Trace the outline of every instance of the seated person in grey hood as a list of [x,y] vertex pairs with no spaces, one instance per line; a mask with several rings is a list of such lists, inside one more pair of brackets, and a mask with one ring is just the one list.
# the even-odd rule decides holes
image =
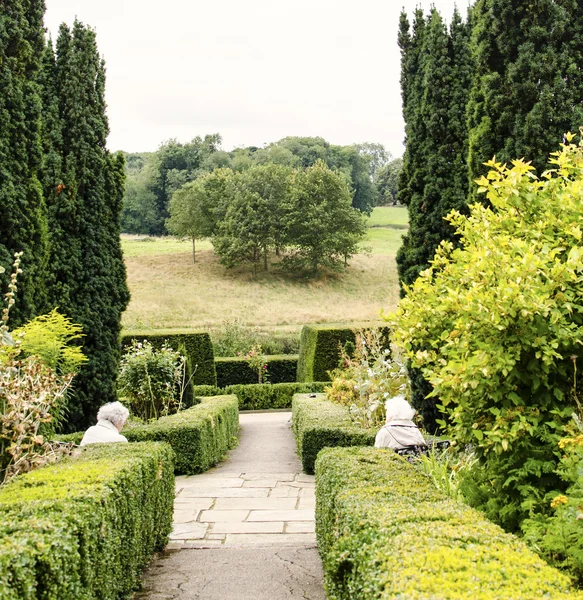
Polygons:
[[426,445],[424,438],[416,425],[412,421],[416,411],[410,405],[403,396],[398,396],[388,400],[385,404],[386,410],[386,425],[381,428],[377,434],[375,440],[375,447],[380,448],[391,448],[397,450],[412,446],[421,446]]
[[103,405],[99,410],[97,416],[98,421],[96,425],[91,427],[86,431],[82,440],[79,446],[95,443],[127,442],[127,438],[120,433],[129,415],[128,409],[119,402],[113,402]]

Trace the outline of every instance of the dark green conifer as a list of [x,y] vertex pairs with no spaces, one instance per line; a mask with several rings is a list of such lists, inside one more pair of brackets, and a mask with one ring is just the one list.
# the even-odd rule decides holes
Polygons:
[[38,175],[38,170],[41,159],[40,126],[41,105],[37,80],[44,41],[43,16],[45,8],[43,0],[9,0],[0,5],[0,262],[7,270],[0,278],[1,290],[6,290],[7,278],[15,251],[23,251],[21,266],[23,271],[19,276],[17,301],[11,311],[11,327],[16,326],[33,317],[45,308],[45,272],[47,261],[47,225],[46,210]]
[[69,427],[77,429],[93,422],[99,404],[116,399],[115,384],[120,353],[119,333],[121,315],[129,300],[119,236],[121,207],[125,176],[124,159],[121,154],[112,156],[105,147],[108,130],[104,99],[105,69],[97,49],[94,31],[76,21],[71,29],[65,25],[61,26],[56,46],[56,60],[51,59],[49,46],[44,61],[44,96],[46,112],[45,133],[45,161],[43,167],[43,181],[48,201],[50,236],[50,303],[82,326],[85,334],[84,350],[89,360],[75,380],[75,386],[69,409]]
[[[471,68],[469,49],[469,25],[463,22],[456,9],[454,13],[449,33],[438,11],[433,9],[426,20],[421,10],[416,11],[412,36],[406,14],[401,15],[399,42],[402,53],[402,73],[401,80],[407,136],[403,170],[399,180],[399,200],[407,205],[409,214],[409,230],[397,255],[397,263],[401,285],[411,285],[422,270],[428,267],[441,240],[454,240],[454,232],[444,217],[453,209],[465,212],[468,186],[466,107]],[[410,369],[413,405],[423,414],[425,427],[433,432],[437,429],[436,419],[441,416],[435,406],[435,400],[425,400],[432,388],[417,369]]]
[[478,0],[474,8],[474,22],[472,44],[474,60],[474,75],[468,109],[469,131],[469,164],[471,181],[485,172],[484,162],[496,155],[497,160],[504,162],[521,157],[531,160],[539,173],[546,168],[546,158],[567,131],[577,131],[583,123],[583,79],[580,72],[583,56],[582,32],[583,20],[580,3],[570,0],[563,2],[548,0],[525,2],[521,0]]
[[465,211],[468,183],[466,160],[467,148],[466,107],[468,87],[471,73],[468,26],[455,11],[449,33],[439,12],[434,8],[425,21],[421,11],[417,10],[413,36],[408,38],[406,17],[402,18],[400,41],[403,52],[403,92],[407,137],[404,173],[401,178],[400,198],[409,208],[409,230],[398,253],[397,260],[401,284],[412,284],[422,270],[428,267],[441,240],[454,240],[453,230],[443,218],[453,209]]

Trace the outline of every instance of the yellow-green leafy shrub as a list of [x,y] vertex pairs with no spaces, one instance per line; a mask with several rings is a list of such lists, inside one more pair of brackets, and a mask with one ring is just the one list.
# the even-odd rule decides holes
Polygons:
[[57,464],[41,468],[20,477],[0,489],[0,600],[38,600],[42,599],[77,600],[126,598],[138,585],[140,575],[153,553],[165,547],[172,524],[174,492],[173,451],[165,444],[144,443],[140,444],[95,444],[78,451],[78,456],[65,458]]
[[574,590],[568,577],[545,563],[513,535],[505,533],[475,510],[446,498],[435,487],[433,483],[404,459],[389,450],[363,448],[330,448],[321,452],[316,463],[316,529],[319,549],[323,562],[328,600],[428,600],[486,600],[540,598],[567,600],[583,598],[583,593]]
[[295,394],[292,401],[292,427],[296,441],[297,451],[302,463],[303,470],[307,473],[313,473],[317,455],[324,447],[363,446],[369,446],[374,445],[376,431],[355,425],[349,414],[347,407],[328,400],[324,394]]
[[547,492],[565,487],[555,473],[560,454],[557,444],[576,406],[572,391],[576,365],[583,353],[583,250],[582,241],[583,185],[583,147],[570,143],[574,137],[568,136],[569,142],[551,157],[551,170],[537,180],[530,165],[518,159],[509,166],[490,161],[490,172],[478,182],[491,206],[473,205],[468,218],[454,212],[448,217],[459,235],[459,249],[446,241],[439,247],[431,268],[424,272],[407,291],[395,316],[390,319],[395,341],[402,347],[413,364],[429,380],[448,417],[448,434],[462,445],[471,444],[482,466],[481,505],[493,519],[497,519],[508,528],[516,528],[525,516],[548,505]]
[[564,492],[559,491],[551,493],[550,514],[543,512],[533,515],[522,523],[522,530],[526,539],[549,563],[568,571],[577,579],[579,584],[583,583],[583,423],[576,417],[567,437],[560,440],[559,444],[562,454],[558,469],[559,474],[568,487]]

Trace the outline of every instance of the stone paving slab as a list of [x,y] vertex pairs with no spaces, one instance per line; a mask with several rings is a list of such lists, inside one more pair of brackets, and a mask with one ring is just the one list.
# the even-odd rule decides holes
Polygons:
[[214,503],[213,510],[230,510],[237,509],[260,510],[292,510],[296,508],[296,504],[311,500],[309,499],[285,498],[271,497],[263,498],[217,498]]
[[212,532],[207,535],[208,538],[217,533],[230,534],[276,534],[283,533],[287,524],[283,522],[277,522],[272,521],[268,522],[241,522],[237,523],[231,522],[217,522],[212,524]]

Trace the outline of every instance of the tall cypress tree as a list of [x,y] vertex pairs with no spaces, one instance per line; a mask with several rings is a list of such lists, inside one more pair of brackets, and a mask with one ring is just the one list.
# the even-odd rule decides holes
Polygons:
[[401,179],[400,199],[409,207],[409,229],[397,256],[397,262],[401,284],[412,284],[422,270],[428,267],[440,242],[454,239],[454,232],[444,218],[452,209],[465,211],[468,182],[466,161],[467,145],[466,113],[467,93],[471,71],[469,51],[469,27],[455,10],[449,34],[441,15],[433,8],[422,26],[422,11],[417,11],[413,37],[406,41],[403,62],[404,83],[403,90],[407,137],[405,160],[406,170]]
[[583,122],[583,80],[580,70],[583,58],[583,15],[579,3],[574,0],[526,2],[522,0],[478,0],[475,6],[472,45],[475,62],[468,113],[470,129],[469,138],[469,158],[470,176],[472,180],[485,173],[483,163],[496,155],[497,160],[504,162],[520,157],[530,160],[539,172],[546,168],[546,158],[567,131],[577,131]]
[[[426,19],[419,8],[415,15],[413,34],[409,35],[409,25],[406,15],[402,13],[399,40],[402,53],[402,72],[401,81],[407,138],[403,169],[399,182],[399,199],[409,207],[409,230],[397,255],[397,263],[401,285],[411,285],[422,270],[428,267],[441,240],[454,240],[454,232],[444,217],[453,209],[465,212],[468,183],[466,156],[467,151],[466,104],[471,71],[469,48],[469,24],[463,23],[457,9],[454,13],[449,33],[440,14],[433,8]],[[441,416],[435,406],[435,400],[425,401],[432,388],[417,369],[410,369],[413,405],[422,413],[426,428],[433,431],[437,428],[436,419]]]
[[0,264],[8,269],[7,273],[0,277],[1,289],[6,290],[6,277],[15,251],[23,251],[18,294],[11,312],[11,325],[15,326],[32,317],[45,308],[45,272],[47,261],[47,224],[46,209],[37,173],[41,159],[40,126],[41,106],[37,79],[44,42],[43,16],[45,7],[43,0],[11,0],[2,3],[0,20]]
[[129,298],[120,243],[120,218],[124,184],[124,157],[120,154],[113,156],[105,149],[108,130],[104,99],[105,75],[104,64],[98,53],[94,31],[75,21],[72,29],[63,24],[59,31],[54,59],[49,45],[43,62],[44,72],[43,80],[46,122],[44,127],[45,159],[43,167],[43,181],[48,203],[50,238],[50,304],[57,307],[74,321],[82,325],[85,335],[84,350],[89,360],[77,378],[69,410],[69,428],[85,427],[93,421],[99,404],[116,399],[115,385],[120,353],[119,335],[121,314],[127,305]]

